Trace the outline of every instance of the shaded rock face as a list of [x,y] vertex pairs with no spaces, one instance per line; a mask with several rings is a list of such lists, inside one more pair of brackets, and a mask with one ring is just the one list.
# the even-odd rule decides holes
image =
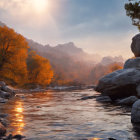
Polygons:
[[134,123],[140,123],[140,99],[138,100],[133,104],[131,112],[131,122]]
[[10,90],[10,87],[6,86],[2,86],[1,89],[2,90],[6,92],[8,92],[12,94],[14,94],[14,92],[11,88]]
[[1,91],[0,92],[0,97],[3,98],[9,99],[12,95],[10,94],[12,93]]
[[140,96],[140,84],[136,87],[137,95],[139,98]]
[[134,95],[138,95],[137,94],[136,88],[137,86],[140,82],[140,70],[133,68],[128,68],[130,69],[126,69],[118,70],[105,76],[99,80],[99,82],[95,90],[98,92],[102,93],[102,95],[106,95],[111,97],[112,100],[119,99],[117,98],[122,98]]
[[132,38],[131,49],[135,56],[136,57],[140,57],[140,34],[138,34]]
[[125,62],[124,67],[124,69],[133,68],[140,69],[140,57],[138,57],[134,59],[129,59]]
[[96,101],[101,102],[111,102],[112,101],[110,97],[108,96],[100,96],[96,98]]
[[118,104],[122,105],[126,105],[130,106],[138,100],[139,99],[135,96],[131,96],[129,97],[128,97],[124,99],[118,101]]

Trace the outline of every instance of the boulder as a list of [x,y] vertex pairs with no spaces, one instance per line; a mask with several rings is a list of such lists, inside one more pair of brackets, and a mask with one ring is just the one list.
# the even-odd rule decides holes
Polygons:
[[138,57],[133,59],[129,59],[125,62],[124,66],[124,69],[133,68],[140,69],[140,57]]
[[93,99],[97,97],[95,96],[84,96],[86,97],[83,97],[79,100],[84,100]]
[[6,128],[1,124],[3,123],[0,123],[0,136],[4,136],[6,132]]
[[112,101],[110,97],[108,96],[100,96],[96,98],[96,101],[101,102],[111,102]]
[[14,94],[15,93],[13,89],[12,89],[8,86],[2,86],[1,89],[2,90],[6,92],[8,92]]
[[1,91],[0,89],[0,97],[3,98],[9,99],[12,95],[10,94],[12,93]]
[[138,100],[133,104],[131,112],[131,122],[134,123],[140,123],[140,99]]
[[119,100],[118,103],[118,104],[122,105],[126,105],[130,106],[138,100],[139,99],[135,96],[132,96],[128,97],[124,99]]
[[9,100],[7,99],[5,99],[0,97],[0,103],[5,103]]
[[105,95],[110,96],[111,99],[114,100],[121,98],[123,98],[135,95],[136,97],[137,93],[136,88],[137,86],[140,82],[140,70],[133,68],[128,68],[130,69],[126,69],[118,70],[109,74],[105,76],[100,79],[98,84],[95,90],[98,92],[102,93],[102,95]]
[[17,134],[19,135],[14,135],[12,138],[14,139],[21,140],[26,137],[21,135]]
[[140,34],[138,34],[132,38],[131,49],[135,56],[136,57],[140,57]]

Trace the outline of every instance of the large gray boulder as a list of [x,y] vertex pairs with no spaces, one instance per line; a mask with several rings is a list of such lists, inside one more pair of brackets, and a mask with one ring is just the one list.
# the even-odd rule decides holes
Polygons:
[[125,62],[124,66],[124,69],[133,68],[140,69],[140,57],[138,57],[133,59],[129,59]]
[[126,105],[130,106],[135,103],[138,99],[136,96],[132,96],[125,98],[118,101],[118,104],[122,105]]
[[140,70],[133,68],[128,68],[130,69],[126,69],[118,70],[109,74],[105,76],[100,79],[98,84],[95,90],[98,92],[102,93],[102,95],[106,95],[111,97],[112,101],[113,100],[120,98],[128,97],[134,95],[136,96],[137,94],[136,88],[137,86],[140,82]]
[[138,100],[133,104],[131,112],[131,122],[134,123],[140,123],[140,99]]
[[140,57],[140,34],[138,34],[132,38],[132,40],[131,49],[135,56],[136,57]]

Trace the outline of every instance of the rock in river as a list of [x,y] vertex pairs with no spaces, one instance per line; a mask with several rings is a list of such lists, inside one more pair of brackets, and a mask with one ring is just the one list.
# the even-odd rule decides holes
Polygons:
[[119,100],[118,104],[122,105],[126,105],[130,106],[138,100],[139,99],[135,96],[131,96],[129,97],[128,97],[124,99]]
[[111,102],[112,101],[110,97],[108,96],[98,96],[96,99],[96,101],[101,102]]
[[105,76],[100,79],[98,84],[95,90],[98,92],[102,93],[102,95],[106,95],[111,97],[111,99],[115,100],[115,99],[128,97],[130,96],[137,95],[136,87],[140,82],[140,70],[135,68],[127,68],[129,69],[124,69],[118,70],[109,74]]
[[12,94],[14,94],[14,90],[12,89],[8,86],[2,86],[1,89],[2,90],[6,92],[8,92]]
[[0,89],[0,97],[8,99],[9,98],[13,95],[12,94],[8,92],[2,91]]
[[138,100],[133,104],[131,112],[131,122],[134,123],[140,123],[140,99]]

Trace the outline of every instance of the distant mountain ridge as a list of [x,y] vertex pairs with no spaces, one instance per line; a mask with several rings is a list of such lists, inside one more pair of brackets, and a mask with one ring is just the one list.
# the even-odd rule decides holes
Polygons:
[[[92,84],[93,84],[91,81],[89,77],[91,72],[98,64],[107,65],[115,62],[119,62],[123,60],[123,59],[121,56],[117,57],[113,57],[109,56],[105,57],[102,58],[100,55],[96,54],[90,54],[86,53],[83,49],[79,48],[72,42],[61,44],[55,45],[57,46],[43,45],[32,40],[26,38],[29,47],[29,51],[34,51],[39,55],[49,60],[54,71],[55,75],[54,80],[55,78],[54,84],[56,81],[56,85],[63,85],[71,82],[73,83]],[[5,24],[1,22],[0,21],[0,26],[4,26]]]
[[74,43],[73,42],[69,42],[69,43],[62,44],[58,44],[58,45],[54,47],[54,49],[59,50],[60,50],[65,53],[72,55],[72,54],[83,53],[83,50],[80,48],[76,47]]
[[100,63],[100,64],[105,65],[112,64],[110,63],[118,62],[123,63],[124,61],[123,57],[121,55],[119,56],[114,56],[116,57],[109,56],[103,57]]
[[[85,52],[80,48],[76,47],[74,43],[72,42],[67,43],[63,44],[59,44],[56,46],[44,45],[38,43],[32,40],[27,39],[28,44],[31,48],[39,53],[39,54],[44,56],[45,58],[48,53],[50,53],[58,55],[58,56],[61,55],[62,57],[67,56],[71,57],[72,58],[76,60],[74,61],[82,61],[90,63],[95,64],[100,62],[102,58],[100,55],[96,54],[89,54]],[[46,55],[45,54],[46,52]]]

